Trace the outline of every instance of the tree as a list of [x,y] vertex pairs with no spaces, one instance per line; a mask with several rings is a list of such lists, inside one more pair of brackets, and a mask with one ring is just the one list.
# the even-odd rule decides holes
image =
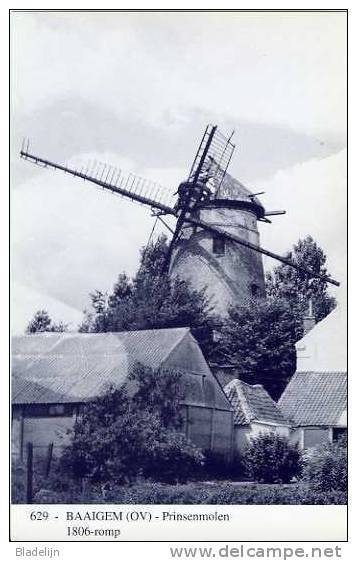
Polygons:
[[155,243],[151,244],[141,251],[140,265],[137,273],[132,280],[124,273],[120,274],[111,294],[107,295],[97,290],[91,294],[92,309],[85,312],[85,316],[79,330],[83,332],[100,332],[166,328],[177,327],[207,328],[211,326],[213,320],[212,311],[204,290],[193,290],[189,282],[178,277],[171,278],[167,273],[163,273],[163,266],[168,250],[167,240],[165,236],[160,236]]
[[[302,317],[306,314],[309,308],[309,301],[311,301],[313,314],[317,321],[321,320],[329,314],[335,306],[336,302],[334,298],[328,294],[328,283],[324,280],[309,277],[304,273],[282,263],[266,274],[266,289],[268,297],[272,299],[285,299],[302,322]],[[329,274],[326,267],[326,256],[322,249],[316,243],[311,236],[307,236],[306,238],[297,242],[287,256],[298,264],[311,269],[316,273],[323,275]]]
[[235,365],[239,374],[240,379],[250,384],[261,383],[274,399],[279,397],[296,368],[296,357],[294,344],[300,335],[300,326],[293,312],[285,301],[255,299],[249,305],[230,307],[227,319],[220,330],[220,342],[216,357],[216,362]]
[[178,429],[183,427],[183,421],[181,411],[181,403],[184,397],[184,392],[181,373],[177,371],[169,371],[163,370],[157,371],[139,364],[135,368],[128,378],[129,382],[135,383],[135,392],[132,398],[134,406],[139,410],[147,410],[151,413],[159,416],[161,422],[165,428],[169,428]]
[[122,482],[134,480],[139,476],[165,481],[184,480],[203,463],[203,456],[200,450],[182,434],[182,421],[180,407],[183,392],[178,390],[181,374],[166,370],[152,370],[137,364],[127,382],[119,388],[112,387],[92,402],[85,405],[81,414],[75,425],[70,444],[65,450],[61,459],[61,465],[64,472],[69,470],[75,478],[89,477],[93,480],[105,482]]
[[62,322],[54,323],[46,310],[40,310],[35,313],[33,318],[29,323],[26,329],[26,333],[47,332],[63,332],[67,331],[68,327],[66,323]]

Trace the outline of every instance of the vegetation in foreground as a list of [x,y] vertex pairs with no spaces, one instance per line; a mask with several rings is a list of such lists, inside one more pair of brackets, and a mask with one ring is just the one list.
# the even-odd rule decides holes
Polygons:
[[[214,481],[197,481],[174,485],[156,482],[138,482],[131,484],[106,486],[95,484],[88,486],[83,486],[68,480],[54,483],[52,478],[47,479],[43,478],[41,485],[34,497],[34,503],[41,504],[185,504],[197,505],[202,504],[237,504],[248,505],[285,504],[289,505],[346,504],[347,500],[346,491],[338,490],[331,490],[324,492],[318,492],[308,483],[302,481],[289,484],[264,484],[252,482]],[[25,502],[24,487],[17,486],[13,496],[13,502],[21,503]]]
[[[61,463],[56,462],[48,477],[43,476],[43,466],[37,464],[34,486],[34,502],[47,504],[99,504],[103,503],[122,504],[268,504],[312,505],[347,504],[347,458],[346,439],[342,439],[336,443],[324,446],[307,454],[301,460],[301,476],[289,483],[271,483],[243,480],[242,463],[234,464],[227,472],[227,466],[223,469],[217,458],[206,459],[205,470],[200,471],[198,479],[174,484],[151,480],[139,476],[128,483],[120,483],[115,479],[110,481],[102,482],[87,478],[75,479],[66,472],[61,472]],[[25,503],[25,488],[24,484],[25,466],[16,462],[13,465],[13,479],[12,501],[16,503]],[[279,453],[279,457],[284,459],[285,455]]]

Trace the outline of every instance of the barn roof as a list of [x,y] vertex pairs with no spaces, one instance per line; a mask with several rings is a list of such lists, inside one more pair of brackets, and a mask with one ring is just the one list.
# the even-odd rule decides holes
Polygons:
[[112,333],[40,333],[14,337],[12,343],[12,401],[16,404],[42,403],[79,402],[90,400],[104,391],[110,385],[120,385],[124,382],[136,363],[156,369],[161,367],[184,372],[187,391],[187,402],[201,405],[216,406],[229,410],[230,406],[221,388],[209,369],[197,342],[191,334],[189,328],[171,329],[148,330]]
[[297,426],[308,426],[313,425],[326,426],[334,426],[345,425],[345,414],[347,403],[347,376],[346,372],[296,372],[288,384],[279,401],[279,406],[283,414]]
[[235,378],[225,386],[224,390],[233,407],[234,413],[234,422],[238,425],[248,425],[253,421],[271,423],[278,425],[289,425],[285,417],[284,417],[275,401],[269,395],[262,385],[250,385]]

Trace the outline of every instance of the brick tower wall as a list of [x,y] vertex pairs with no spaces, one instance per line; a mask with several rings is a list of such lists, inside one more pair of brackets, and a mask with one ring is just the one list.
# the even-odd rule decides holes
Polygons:
[[[187,224],[184,228],[180,239],[176,242],[173,252],[170,271],[171,275],[178,275],[182,278],[190,280],[194,289],[200,289],[206,286],[208,295],[216,313],[225,316],[229,305],[242,304],[257,296],[265,296],[265,287],[262,254],[228,240],[216,240],[214,235],[210,232]],[[194,217],[225,230],[255,244],[259,245],[259,233],[257,227],[257,219],[255,213],[249,209],[229,208],[214,208],[202,208],[194,213]]]

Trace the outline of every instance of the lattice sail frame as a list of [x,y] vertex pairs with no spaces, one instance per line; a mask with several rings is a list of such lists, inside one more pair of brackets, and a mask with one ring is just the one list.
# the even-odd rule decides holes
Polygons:
[[235,145],[231,140],[233,133],[228,138],[220,132],[217,127],[209,124],[206,129],[202,138],[189,174],[188,181],[193,183],[200,182],[205,184],[212,190],[212,194],[216,197],[222,183],[232,156],[235,149]]

